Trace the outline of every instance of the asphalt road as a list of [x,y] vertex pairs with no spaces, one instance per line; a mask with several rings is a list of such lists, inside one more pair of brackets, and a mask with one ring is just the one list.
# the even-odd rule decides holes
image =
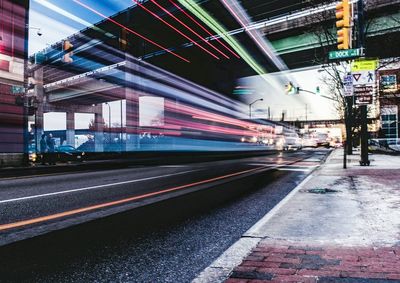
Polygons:
[[[167,166],[136,166],[126,169],[20,178],[0,179],[0,242],[4,244],[42,234],[46,235],[0,247],[0,274],[2,281],[71,282],[188,282],[206,267],[296,186],[325,157],[327,150],[295,152],[242,159]],[[80,223],[86,224],[71,226]]]

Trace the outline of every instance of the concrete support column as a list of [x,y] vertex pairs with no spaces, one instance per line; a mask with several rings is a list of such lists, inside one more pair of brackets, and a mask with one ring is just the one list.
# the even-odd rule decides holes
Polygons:
[[139,67],[133,64],[133,63],[128,61],[126,66],[128,70],[125,74],[125,81],[127,84],[125,87],[126,111],[125,118],[126,116],[126,133],[125,148],[122,150],[129,151],[134,151],[139,149],[139,139],[138,135],[139,121],[139,92],[133,89],[129,86],[129,82],[133,82],[135,79],[129,71]]
[[39,142],[41,138],[41,136],[44,132],[44,108],[45,100],[43,84],[43,68],[38,68],[34,73],[34,85],[35,83],[34,91],[36,99],[37,108],[35,112],[35,141],[37,148],[38,152],[40,149]]
[[75,117],[74,112],[67,112],[66,115],[66,141],[67,145],[75,146]]
[[95,152],[103,152],[104,150],[104,121],[102,113],[102,104],[98,104],[100,105],[95,106],[95,112],[94,110],[95,118],[94,122],[95,124],[95,132],[94,136],[95,144]]

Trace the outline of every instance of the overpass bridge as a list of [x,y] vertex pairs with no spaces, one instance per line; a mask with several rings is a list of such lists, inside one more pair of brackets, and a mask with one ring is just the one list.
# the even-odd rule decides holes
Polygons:
[[[254,29],[260,31],[271,44],[289,68],[295,68],[321,64],[327,61],[327,52],[336,49],[336,39],[334,25],[334,2],[321,0],[307,1],[275,1],[271,3],[263,1],[240,1],[253,22],[244,28],[238,22],[219,1],[201,0],[201,6],[226,28],[226,32],[235,37],[245,52],[239,56],[233,47],[222,38],[209,36],[202,28],[212,31],[208,26],[193,16],[189,18],[186,11],[175,2],[167,0],[157,1],[158,6],[149,0],[140,5],[135,5],[108,18],[104,16],[104,20],[73,35],[68,37],[75,49],[75,61],[67,66],[60,61],[60,53],[62,42],[57,42],[42,52],[35,55],[45,68],[44,77],[45,83],[57,81],[68,76],[77,74],[117,63],[124,60],[124,52],[204,86],[227,95],[231,95],[235,82],[239,78],[257,74],[252,67],[247,64],[242,55],[250,56],[267,72],[278,71],[277,67],[259,50],[253,40],[245,31]],[[366,56],[387,57],[399,55],[394,42],[398,42],[400,31],[400,1],[378,0],[366,1],[368,21],[366,49]],[[213,49],[189,31],[191,42],[176,31],[187,29],[181,23],[206,39],[216,49]],[[77,6],[85,12],[96,14],[102,12],[86,6]],[[321,37],[321,31],[331,34],[327,37]],[[54,72],[57,68],[64,72]],[[137,36],[133,32],[138,33],[144,37]],[[209,50],[209,54],[203,50]],[[176,21],[173,17],[181,21]]]

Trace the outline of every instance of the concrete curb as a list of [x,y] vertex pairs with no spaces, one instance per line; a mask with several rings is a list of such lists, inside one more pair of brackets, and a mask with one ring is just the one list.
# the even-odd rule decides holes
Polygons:
[[230,247],[209,266],[200,273],[191,283],[213,283],[222,282],[229,278],[229,276],[236,266],[240,265],[244,258],[250,254],[253,249],[257,246],[259,242],[269,236],[263,233],[263,229],[274,215],[300,190],[301,190],[310,179],[314,177],[316,171],[327,161],[328,161],[334,151],[330,151],[324,159],[321,160],[321,164],[313,169],[307,177],[299,184],[284,198],[271,210],[247,231],[243,234],[241,238]]

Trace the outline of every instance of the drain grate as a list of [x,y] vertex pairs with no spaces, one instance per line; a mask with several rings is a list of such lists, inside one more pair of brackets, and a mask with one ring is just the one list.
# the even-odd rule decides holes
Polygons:
[[318,194],[335,193],[339,192],[339,191],[331,189],[325,188],[316,188],[312,189],[309,189],[308,192],[311,193]]

